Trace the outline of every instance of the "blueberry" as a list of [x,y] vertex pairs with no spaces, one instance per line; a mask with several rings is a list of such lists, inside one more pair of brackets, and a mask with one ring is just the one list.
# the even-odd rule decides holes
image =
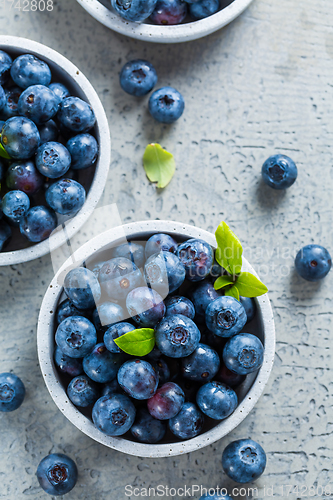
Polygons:
[[99,273],[99,279],[102,289],[110,299],[117,300],[122,300],[126,298],[129,292],[140,285],[142,280],[142,276],[141,272],[133,262],[128,259],[122,257],[118,257],[105,262]]
[[25,395],[25,388],[23,383],[19,377],[12,373],[0,373],[0,412],[10,412],[15,410],[20,407],[24,399]]
[[160,351],[165,355],[172,358],[179,358],[187,356],[193,353],[199,344],[201,334],[195,323],[190,319],[185,316],[179,315],[170,315],[161,320],[159,324],[156,327],[155,332],[156,344]]
[[43,177],[36,168],[34,162],[29,160],[24,161],[16,161],[11,164],[7,171],[6,178],[6,183],[8,188],[12,190],[16,189],[24,192],[29,195],[34,195],[40,190],[43,185],[44,179]]
[[221,296],[214,300],[207,306],[205,315],[207,328],[218,336],[225,337],[231,337],[239,333],[246,323],[247,319],[245,309],[239,301],[233,297],[225,296]]
[[162,233],[158,233],[151,236],[147,241],[145,247],[145,255],[146,259],[147,259],[154,254],[163,251],[167,252],[176,253],[178,244],[170,235]]
[[73,304],[79,309],[89,309],[95,307],[95,303],[99,301],[101,296],[101,289],[97,279],[91,271],[82,267],[77,267],[68,272],[64,280],[64,290],[66,295]]
[[332,259],[328,251],[323,246],[312,244],[303,247],[298,253],[295,260],[295,266],[298,273],[303,279],[314,282],[323,279],[330,271],[332,264]]
[[122,353],[121,349],[115,344],[114,339],[118,338],[122,335],[131,331],[135,330],[135,327],[131,323],[125,322],[121,322],[115,324],[108,328],[104,335],[104,341],[105,345],[110,352],[115,353]]
[[201,387],[198,391],[196,401],[201,411],[206,415],[215,420],[221,420],[226,418],[232,414],[238,405],[238,399],[234,390],[222,383],[213,381],[214,382],[209,382]]
[[51,119],[56,115],[59,105],[58,99],[52,91],[47,87],[43,85],[33,85],[24,90],[21,95],[18,102],[18,112],[19,114],[28,118],[38,125],[46,122]]
[[222,363],[220,368],[214,379],[230,387],[235,387],[239,385],[245,380],[246,376],[244,375],[240,375],[230,370]]
[[30,54],[21,55],[14,60],[10,71],[12,79],[19,87],[25,89],[33,85],[39,85],[37,84],[48,86],[51,81],[51,70],[47,64],[36,57]]
[[2,251],[6,243],[10,239],[12,232],[10,227],[5,221],[1,220],[0,221],[0,252]]
[[69,139],[66,146],[71,156],[72,161],[71,166],[74,170],[80,170],[88,168],[94,165],[97,159],[98,155],[98,144],[95,138],[90,134],[86,134],[77,135]]
[[162,297],[155,291],[146,287],[140,287],[130,291],[126,299],[126,306],[130,315],[139,326],[145,328],[152,328],[165,316],[165,306]]
[[197,284],[189,290],[189,297],[194,305],[196,316],[195,315],[197,322],[205,322],[205,313],[208,306],[212,301],[220,297],[221,293],[215,290],[213,284],[209,280],[205,279]]
[[97,261],[99,262],[95,262],[93,265],[89,265],[89,267],[96,277],[98,278],[100,270],[103,266],[105,262],[106,261]]
[[76,377],[84,372],[83,371],[82,360],[77,358],[72,358],[62,352],[60,348],[56,345],[54,355],[54,360],[55,364],[60,372],[68,375],[72,377]]
[[272,156],[265,161],[262,168],[262,176],[265,183],[272,188],[279,190],[289,188],[296,181],[297,175],[297,168],[295,164],[292,159],[284,155],[278,154]]
[[138,268],[142,268],[144,264],[144,248],[142,245],[135,242],[129,242],[118,246],[113,249],[112,256],[114,258],[119,257],[123,257],[128,259],[132,261]]
[[68,97],[70,97],[70,92],[67,88],[66,86],[61,83],[56,82],[50,84],[49,87],[54,93],[57,96],[59,103],[64,99]]
[[99,383],[104,383],[112,381],[117,375],[118,370],[123,362],[123,355],[109,352],[103,342],[95,345],[91,352],[84,357],[83,362],[83,367],[84,371],[90,378],[92,380]]
[[200,0],[196,2],[189,5],[189,12],[191,17],[196,20],[206,18],[214,14],[219,10],[220,6],[219,0]]
[[148,444],[155,444],[162,440],[166,432],[166,424],[163,422],[152,417],[148,411],[144,408],[140,408],[137,413],[135,421],[131,428],[131,434],[140,442]]
[[10,70],[12,63],[12,58],[5,52],[1,50],[0,51],[0,85],[4,85],[7,81],[10,76]]
[[[151,363],[153,366],[158,375],[159,381],[159,386],[161,386],[170,381],[171,373],[170,375],[170,370],[168,365],[164,359],[159,359],[155,361],[151,360]],[[145,358],[149,360],[149,357]]]
[[264,355],[264,348],[259,338],[250,333],[243,333],[230,338],[223,351],[223,361],[228,369],[240,375],[246,375],[258,370],[262,366]]
[[169,428],[174,435],[181,439],[189,439],[194,437],[198,435],[201,431],[203,427],[204,423],[204,416],[194,403],[185,402],[179,413],[168,422]]
[[6,101],[1,111],[0,109],[0,116],[4,119],[6,120],[10,118],[18,115],[18,110],[17,110],[19,98],[23,90],[18,87],[14,86],[9,88],[4,89],[5,93],[5,95]]
[[92,323],[88,319],[81,316],[72,316],[63,320],[58,327],[56,332],[55,339],[56,343],[63,352],[70,357],[77,358],[81,358],[87,355],[95,345],[97,341],[96,329]]
[[0,111],[5,107],[6,103],[6,95],[4,90],[2,86],[0,84]]
[[155,418],[159,420],[167,420],[177,415],[185,402],[185,395],[182,389],[176,384],[172,382],[168,382],[163,385],[157,391],[153,397],[148,400],[147,405],[149,413]]
[[65,319],[68,317],[73,316],[80,316],[80,315],[88,318],[88,320],[90,315],[90,311],[86,312],[77,308],[71,303],[69,299],[66,299],[58,305],[56,312],[56,318],[57,324],[59,324]]
[[73,216],[81,209],[85,202],[86,198],[86,194],[85,190],[81,184],[74,180],[68,179],[61,179],[50,186],[45,193],[46,203],[56,212],[63,215]]
[[157,83],[157,74],[155,69],[152,64],[147,61],[138,59],[127,62],[123,67],[120,73],[120,85],[124,91],[131,95],[138,96],[143,96],[149,93]]
[[119,369],[117,377],[120,385],[133,399],[144,400],[151,398],[156,392],[158,385],[158,375],[151,364],[144,360],[140,359],[125,362]]
[[40,140],[40,145],[44,144],[48,142],[57,142],[59,135],[59,130],[57,125],[54,120],[51,119],[39,126]]
[[14,159],[22,160],[31,158],[37,150],[40,142],[40,137],[38,129],[35,124],[35,123],[28,119],[29,118],[15,116],[7,120],[2,128],[1,143],[10,157]]
[[243,306],[245,310],[247,318],[247,322],[249,322],[253,320],[256,314],[256,304],[253,298],[245,297],[240,296],[240,302]]
[[26,214],[20,221],[20,230],[21,234],[25,236],[29,241],[34,242],[40,242],[48,238],[51,234],[57,227],[57,220],[56,216],[52,210],[46,207],[42,206],[37,206],[30,208]]
[[117,378],[116,378],[109,382],[103,385],[101,393],[102,396],[104,396],[116,393],[124,394],[124,392],[121,388],[118,382]]
[[30,201],[28,196],[23,191],[15,190],[7,192],[2,200],[2,210],[5,216],[11,221],[15,224],[18,224],[23,216],[26,214],[30,207]]
[[151,21],[156,24],[161,25],[174,25],[179,24],[185,19],[187,12],[187,4],[182,0],[158,0],[154,10],[150,17]]
[[136,413],[135,407],[131,401],[127,396],[120,394],[111,394],[100,398],[94,405],[92,413],[92,418],[95,425],[100,431],[110,436],[119,436],[125,434],[132,426],[134,422]]
[[54,179],[61,177],[68,171],[71,165],[71,157],[69,152],[65,146],[60,143],[51,141],[41,145],[37,150],[35,162],[36,166],[40,173],[49,178]]
[[209,381],[213,379],[219,370],[220,364],[220,359],[216,351],[207,345],[200,343],[192,354],[182,359],[182,374],[184,378],[200,382]]
[[40,485],[44,491],[50,495],[58,496],[66,494],[72,490],[76,485],[78,474],[77,468],[75,462],[67,456],[63,454],[58,453],[56,454],[51,454],[45,457],[40,463],[37,469],[37,477]]
[[172,87],[164,87],[155,91],[150,97],[148,105],[149,111],[153,118],[160,122],[169,124],[174,122],[180,118],[183,113],[185,105],[183,97],[177,90]]
[[96,120],[94,112],[90,105],[86,102],[77,97],[68,97],[61,101],[57,115],[58,120],[61,124],[72,132],[81,133],[89,131],[94,125]]
[[222,453],[222,466],[226,474],[234,481],[240,483],[246,483],[251,482],[259,478],[264,472],[266,465],[266,454],[262,447],[254,441],[250,439],[240,439],[229,444]]
[[188,298],[181,296],[178,295],[167,298],[165,301],[166,311],[166,315],[179,314],[186,316],[193,320],[195,315],[195,309],[193,304]]
[[161,359],[162,355],[162,354],[155,344],[155,346],[152,351],[151,351],[144,357],[150,362],[155,363]]
[[190,239],[178,246],[177,255],[185,266],[186,274],[186,278],[190,281],[195,282],[200,281],[206,278],[210,272],[214,261],[214,254],[211,246],[203,240],[199,239]]
[[158,254],[155,254],[148,258],[145,264],[144,273],[147,284],[156,291],[163,297],[165,297],[179,288],[185,280],[185,267],[177,256],[169,252],[162,251]]
[[154,10],[157,0],[111,0],[111,4],[114,10],[122,17],[128,21],[135,21],[139,22],[144,20],[148,18]]
[[110,302],[105,302],[98,306],[98,307],[92,316],[95,318],[96,325],[98,325],[98,329],[107,330],[111,326],[116,323],[123,321],[125,314],[123,308],[118,304]]

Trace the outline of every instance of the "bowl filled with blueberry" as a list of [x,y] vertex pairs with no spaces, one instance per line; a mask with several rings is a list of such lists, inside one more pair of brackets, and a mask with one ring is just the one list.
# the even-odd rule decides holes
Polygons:
[[146,457],[165,457],[190,452],[211,444],[229,433],[247,416],[258,400],[268,380],[273,363],[275,347],[274,321],[266,287],[243,256],[241,243],[225,222],[221,223],[214,235],[193,226],[169,221],[147,221],[128,224],[103,233],[81,247],[57,273],[46,292],[40,312],[37,335],[39,362],[45,382],[56,405],[75,426],[96,441],[125,453]]
[[189,41],[204,37],[227,25],[237,17],[250,5],[253,0],[76,0],[84,9],[102,24],[119,33],[134,38],[156,43],[176,43]]
[[70,61],[50,48],[32,41],[16,37],[0,36],[0,179],[1,185],[0,200],[1,204],[0,219],[0,266],[25,262],[42,256],[63,244],[76,233],[92,213],[101,196],[106,182],[109,166],[111,149],[109,128],[105,112],[97,94],[87,79]]

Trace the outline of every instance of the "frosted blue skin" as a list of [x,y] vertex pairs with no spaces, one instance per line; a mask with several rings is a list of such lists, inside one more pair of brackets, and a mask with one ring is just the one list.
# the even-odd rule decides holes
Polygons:
[[59,132],[58,127],[55,122],[51,119],[39,126],[40,140],[40,145],[44,144],[48,142],[56,142],[59,136]]
[[100,398],[94,405],[92,413],[92,418],[95,425],[100,431],[110,436],[119,436],[125,434],[132,426],[135,419],[136,411],[134,406],[129,397],[121,394],[111,394]]
[[33,85],[24,90],[20,96],[18,103],[18,114],[26,117],[32,120],[36,125],[40,125],[51,119],[56,115],[59,105],[58,99],[52,91],[48,87],[41,85]]
[[262,170],[262,176],[265,183],[270,187],[274,189],[280,190],[289,188],[296,180],[298,174],[296,165],[292,159],[284,155],[278,154],[272,156],[267,159],[263,165]]
[[201,343],[199,344],[193,353],[185,358],[182,359],[182,374],[184,378],[200,382],[207,382],[213,379],[217,373],[220,367],[220,358],[216,351],[209,346]]
[[1,50],[0,51],[0,85],[4,85],[7,81],[10,75],[10,70],[12,63],[12,58],[5,52]]
[[171,87],[164,87],[157,90],[151,95],[149,100],[148,107],[150,113],[154,119],[162,123],[170,124],[178,120],[183,113],[185,106],[184,99],[182,95],[175,88]]
[[61,101],[57,117],[60,123],[66,128],[73,132],[80,133],[88,132],[94,125],[96,120],[95,114],[90,105],[86,102],[77,97],[68,97]]
[[163,251],[158,254],[153,255],[146,261],[144,269],[144,275],[147,283],[151,288],[155,290],[163,297],[165,297],[179,288],[185,280],[185,268],[183,264],[177,256],[169,252],[163,252]]
[[226,474],[234,481],[240,483],[248,483],[256,480],[262,475],[265,469],[267,460],[265,452],[259,444],[250,439],[240,439],[229,444],[222,453],[222,466]]
[[95,164],[98,156],[98,144],[95,138],[90,134],[79,134],[69,139],[66,146],[71,156],[72,161],[71,164],[71,168],[75,170],[80,170],[88,168]]
[[61,179],[50,186],[45,193],[45,198],[48,205],[56,212],[63,215],[74,216],[84,205],[86,198],[86,192],[82,185],[74,180],[68,179]]
[[185,18],[187,14],[187,3],[182,0],[158,0],[154,10],[149,19],[154,23],[158,25],[173,25],[180,24]]
[[66,86],[61,83],[54,82],[56,83],[50,83],[49,87],[54,93],[57,96],[59,104],[60,104],[61,100],[66,99],[64,98],[70,97],[70,93]]
[[14,374],[5,372],[0,374],[0,412],[10,412],[15,410],[20,407],[24,399],[25,395],[25,388],[23,383],[19,377]]
[[137,412],[136,418],[134,423],[131,428],[131,434],[140,442],[149,444],[153,444],[157,443],[162,440],[166,432],[166,423],[156,419],[151,416],[148,411],[144,408],[140,408]]
[[0,112],[3,109],[6,103],[6,97],[5,92],[2,86],[0,84]]
[[126,322],[121,322],[115,324],[108,328],[104,335],[104,342],[106,347],[110,352],[115,353],[122,353],[121,349],[115,344],[114,339],[118,338],[122,335],[131,331],[135,330],[135,326],[130,323]]
[[219,0],[200,0],[196,2],[189,5],[189,12],[191,17],[196,20],[206,18],[214,14],[219,10],[220,6]]
[[133,262],[123,257],[117,257],[105,262],[99,273],[99,279],[102,289],[111,300],[122,300],[126,298],[129,292],[135,288],[139,287],[142,282],[142,276],[141,272]]
[[159,378],[157,373],[149,362],[141,359],[126,361],[120,368],[117,375],[117,379],[120,386],[124,390],[133,398],[137,400],[146,400],[154,396],[158,387]]
[[223,359],[224,363],[228,369],[240,375],[245,375],[257,371],[262,366],[264,355],[264,348],[259,338],[249,333],[241,333],[229,339],[223,350]]
[[58,496],[63,495],[71,491],[74,487],[76,485],[78,474],[77,468],[75,462],[67,456],[63,454],[58,453],[56,454],[50,454],[41,461],[37,469],[37,477],[40,485],[43,490],[50,495]]
[[149,93],[157,83],[157,74],[155,69],[151,63],[145,60],[138,59],[127,62],[122,69],[119,76],[121,86],[124,91],[133,96],[143,96]]
[[247,323],[253,320],[256,314],[256,304],[253,298],[245,297],[240,296],[240,301],[244,308],[247,316]]
[[78,376],[71,380],[68,386],[67,391],[68,396],[72,403],[79,407],[86,407],[90,406],[96,402],[99,397],[99,388],[87,375],[83,374]]
[[52,142],[52,141],[41,145],[38,149],[36,155],[35,161],[36,167],[42,175],[49,178],[54,179],[61,177],[66,174],[69,169],[71,165],[71,157],[69,152],[65,146],[58,142]]
[[208,306],[211,302],[221,296],[221,292],[215,290],[213,285],[207,278],[201,282],[195,284],[196,285],[190,289],[189,294],[188,294],[194,306],[196,315],[196,320],[200,322],[205,322],[205,313]]
[[30,200],[27,194],[22,191],[17,190],[13,190],[6,193],[2,200],[2,210],[4,215],[8,217],[14,224],[18,224],[22,217],[26,214],[30,207]]
[[199,345],[201,334],[195,323],[190,319],[185,316],[179,315],[170,315],[163,318],[155,328],[155,332],[156,344],[159,350],[165,355],[172,358],[180,358],[191,355]]
[[193,320],[195,316],[195,309],[193,304],[188,298],[181,296],[176,295],[168,298],[165,300],[166,310],[166,315],[179,314],[186,316]]
[[313,282],[323,279],[330,271],[332,264],[332,259],[327,249],[319,245],[312,244],[304,247],[299,251],[295,259],[295,268],[299,275],[305,280]]
[[204,423],[204,415],[198,408],[194,403],[185,402],[179,413],[168,421],[169,428],[174,435],[181,439],[189,439],[194,437],[201,433]]
[[119,257],[123,257],[128,259],[132,261],[140,270],[144,265],[145,257],[144,248],[142,245],[135,242],[130,242],[120,245],[113,249],[112,256],[114,258]]
[[232,414],[238,405],[238,399],[234,390],[222,383],[213,381],[214,382],[209,382],[201,387],[197,393],[196,401],[201,411],[206,415],[215,420],[221,420],[226,418]]
[[13,62],[10,72],[12,79],[20,88],[25,89],[33,85],[39,85],[37,84],[48,86],[51,81],[51,71],[48,65],[35,56],[27,53],[16,58]]
[[128,293],[126,300],[126,306],[129,314],[135,322],[137,324],[142,328],[154,328],[157,323],[164,317],[166,309],[162,297],[154,290],[150,289],[147,287],[139,287]]
[[216,335],[226,338],[231,337],[239,333],[247,322],[247,316],[244,307],[238,300],[233,297],[225,296],[221,296],[208,304],[205,315],[207,328]]
[[64,280],[64,291],[69,300],[79,309],[90,309],[94,308],[101,297],[101,289],[98,281],[92,271],[82,267],[78,267],[68,272]]
[[113,8],[120,16],[128,21],[135,21],[139,22],[144,20],[148,18],[154,10],[157,0],[111,0],[111,4]]
[[178,245],[174,238],[167,234],[162,233],[158,233],[151,236],[147,241],[145,247],[145,255],[146,259],[147,259],[154,254],[163,251],[171,252],[172,253],[176,253]]
[[95,327],[87,318],[80,316],[71,316],[61,322],[56,331],[55,339],[56,343],[63,353],[72,358],[82,358],[87,355],[96,344],[97,342],[97,336]]
[[9,239],[11,236],[12,232],[10,227],[5,221],[1,220],[0,221],[0,252],[1,252],[5,244]]
[[83,367],[84,371],[90,378],[92,380],[99,383],[106,383],[112,381],[117,375],[118,370],[123,362],[124,359],[123,355],[109,352],[103,342],[95,345],[91,352],[84,357],[83,362]]
[[63,353],[60,348],[56,345],[54,355],[54,360],[55,364],[60,372],[68,375],[72,377],[76,377],[82,374],[83,372],[82,359],[78,358],[72,358]]
[[5,93],[5,99],[6,97],[5,103],[3,107],[0,111],[0,119],[6,120],[10,118],[18,115],[17,107],[20,96],[22,92],[22,89],[16,86],[4,89]]
[[195,282],[204,280],[210,274],[214,259],[214,253],[210,245],[202,239],[190,239],[178,246],[177,255],[185,266],[186,274],[186,278],[190,281]]
[[34,122],[24,117],[14,116],[6,121],[2,129],[1,142],[2,145],[11,158],[21,160],[30,159],[35,153],[40,143],[40,137],[38,129]]
[[125,313],[122,307],[118,304],[110,302],[103,303],[96,309],[97,313],[95,311],[94,314],[95,320],[98,326],[98,329],[106,329],[113,325],[113,324],[121,322],[125,318]]
[[52,232],[56,229],[57,225],[57,219],[55,214],[53,210],[47,207],[43,206],[36,206],[29,209],[27,213],[20,219],[20,230],[21,234],[25,236],[29,241],[37,243],[46,239],[50,236]]

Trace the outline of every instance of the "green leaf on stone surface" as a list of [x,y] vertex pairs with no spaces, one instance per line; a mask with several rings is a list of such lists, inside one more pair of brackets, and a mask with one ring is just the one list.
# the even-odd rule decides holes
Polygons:
[[0,157],[2,157],[6,159],[10,159],[11,158],[8,154],[0,142]]
[[217,290],[221,289],[234,284],[232,276],[224,275],[217,278],[217,279],[214,284],[214,289]]
[[157,143],[152,143],[147,146],[143,156],[143,164],[146,174],[148,178],[151,182],[157,182],[157,187],[162,188],[166,187],[171,180],[175,172],[175,161],[173,155],[164,149]]
[[136,329],[118,337],[114,341],[119,348],[126,353],[135,356],[144,356],[150,353],[153,349],[155,345],[155,336],[154,329],[146,328]]
[[225,296],[229,296],[233,297],[238,300],[239,300],[240,296],[240,294],[237,286],[235,285],[234,285],[229,288],[230,289],[225,290]]
[[223,220],[219,225],[215,233],[216,238],[217,242],[217,248],[215,252],[215,257],[217,262],[229,273],[234,276],[241,273],[242,263],[242,255],[243,251],[242,246],[239,240],[226,223]]
[[246,297],[251,297],[249,298],[260,296],[268,292],[267,287],[257,278],[251,273],[247,272],[242,272],[237,278],[237,287],[240,295]]

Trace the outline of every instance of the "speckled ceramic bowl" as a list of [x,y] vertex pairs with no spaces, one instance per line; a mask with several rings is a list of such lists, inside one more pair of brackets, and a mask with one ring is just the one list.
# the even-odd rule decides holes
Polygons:
[[94,167],[80,171],[78,180],[85,188],[87,192],[86,202],[80,211],[72,219],[58,216],[58,224],[66,223],[66,232],[61,229],[53,233],[50,238],[37,244],[30,244],[27,239],[20,235],[13,237],[4,252],[0,252],[0,266],[16,264],[29,261],[43,256],[61,246],[77,232],[87,220],[94,210],[103,192],[106,183],[111,157],[111,141],[107,118],[101,102],[96,92],[90,83],[77,67],[66,58],[52,49],[34,41],[17,37],[0,35],[0,49],[9,53],[13,58],[25,53],[31,53],[42,59],[50,66],[53,77],[67,86],[72,94],[81,98],[89,103],[93,109],[96,117],[96,123],[94,129],[94,134],[99,144],[99,157]]
[[[273,364],[275,348],[275,331],[272,311],[267,294],[256,299],[257,305],[257,314],[255,319],[247,325],[247,331],[256,334],[264,344],[264,361],[260,370],[256,373],[247,376],[244,382],[237,390],[239,405],[231,416],[213,426],[207,426],[202,434],[192,439],[185,441],[180,441],[175,438],[173,442],[163,442],[153,445],[139,443],[123,437],[108,437],[97,429],[91,420],[80,412],[68,399],[65,388],[53,361],[55,325],[55,311],[64,294],[61,281],[69,268],[73,267],[73,260],[69,259],[58,272],[47,289],[40,311],[37,336],[39,363],[46,384],[51,396],[58,407],[73,425],[96,441],[106,446],[128,454],[143,457],[161,457],[174,456],[194,451],[213,443],[229,433],[243,421],[255,405],[263,391],[269,377]],[[151,235],[160,232],[168,233],[180,242],[190,238],[202,238],[215,248],[216,242],[214,235],[208,232],[189,225],[168,221],[146,221],[128,224],[105,232],[90,241],[77,250],[73,256],[77,266],[94,258],[94,254],[103,252],[124,242],[124,235],[130,240],[146,241]],[[247,261],[243,259],[243,269],[255,273],[253,269]]]
[[111,8],[110,0],[77,0],[80,5],[91,15],[102,24],[115,31],[129,37],[156,43],[177,43],[189,41],[204,37],[227,25],[241,14],[250,4],[254,0],[221,0],[221,5],[225,6],[215,14],[207,18],[201,20],[189,22],[173,26],[160,26],[152,24],[147,20],[141,23],[129,22],[123,19],[114,12]]

